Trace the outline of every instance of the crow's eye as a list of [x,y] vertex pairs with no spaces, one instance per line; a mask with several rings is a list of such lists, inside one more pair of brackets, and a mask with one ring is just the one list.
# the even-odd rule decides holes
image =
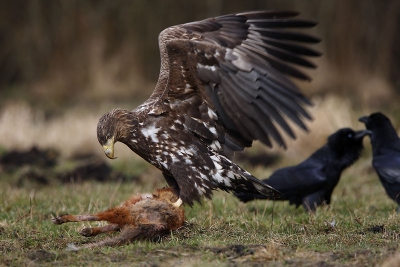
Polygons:
[[349,133],[348,136],[348,138],[353,138],[353,133]]

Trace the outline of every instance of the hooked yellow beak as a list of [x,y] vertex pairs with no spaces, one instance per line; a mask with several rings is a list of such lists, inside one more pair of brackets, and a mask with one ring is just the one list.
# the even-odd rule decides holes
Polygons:
[[104,152],[107,157],[111,159],[115,159],[118,157],[114,157],[114,137],[113,137],[109,139],[108,139],[105,145],[103,145]]

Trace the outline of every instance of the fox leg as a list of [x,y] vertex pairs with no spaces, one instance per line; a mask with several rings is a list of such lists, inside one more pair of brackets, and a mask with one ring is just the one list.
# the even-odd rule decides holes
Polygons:
[[125,207],[116,207],[96,214],[68,215],[70,214],[54,217],[52,218],[52,222],[57,225],[69,222],[95,221],[107,221],[112,224],[116,224],[123,225],[131,223],[130,220],[131,215],[129,210]]
[[95,236],[102,233],[110,232],[114,231],[118,231],[121,229],[119,225],[117,224],[109,224],[104,226],[98,227],[91,227],[82,229],[79,233],[83,236],[88,237]]
[[169,233],[165,225],[161,224],[144,224],[138,227],[134,227],[128,226],[121,229],[121,234],[117,236],[105,239],[98,242],[86,244],[79,246],[72,244],[68,246],[69,250],[77,250],[87,248],[91,248],[104,246],[108,246],[123,245],[131,242],[137,240],[146,240],[150,239],[151,240],[161,237]]
[[85,244],[81,246],[77,246],[73,244],[68,245],[69,250],[76,250],[83,249],[106,246],[124,245],[136,239],[136,238],[140,233],[137,228],[133,228],[127,227],[129,228],[122,229],[121,234],[117,236],[109,238],[93,243]]
[[71,215],[68,214],[59,216],[55,217],[52,217],[52,221],[53,223],[58,225],[69,222],[73,222],[90,221],[100,221],[98,217],[95,215],[88,214],[84,215]]

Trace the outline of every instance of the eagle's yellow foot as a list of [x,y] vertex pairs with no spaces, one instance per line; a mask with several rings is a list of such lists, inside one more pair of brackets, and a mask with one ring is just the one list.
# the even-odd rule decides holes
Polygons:
[[177,208],[179,208],[182,204],[182,200],[180,198],[174,203],[172,203],[173,206]]

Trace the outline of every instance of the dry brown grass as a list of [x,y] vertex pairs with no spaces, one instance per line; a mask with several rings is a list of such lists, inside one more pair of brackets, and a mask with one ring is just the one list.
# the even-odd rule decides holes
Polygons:
[[[46,119],[40,110],[36,110],[22,102],[10,102],[3,107],[0,111],[0,146],[6,149],[27,149],[33,146],[37,146],[43,148],[53,147],[61,151],[63,156],[67,157],[76,153],[97,153],[101,155],[102,151],[97,141],[96,132],[96,128],[98,120],[103,113],[108,110],[91,110],[80,107],[76,107],[69,110],[57,118]],[[283,153],[289,160],[299,158],[303,158],[320,146],[326,141],[326,137],[341,127],[351,127],[355,129],[360,129],[364,126],[357,121],[358,117],[363,114],[353,111],[350,101],[332,95],[322,98],[316,98],[312,99],[315,106],[309,110],[314,118],[313,122],[308,123],[310,132],[306,133],[293,126],[298,136],[297,140],[291,140],[287,137],[288,151],[275,147],[273,151]],[[118,145],[117,154],[120,158],[131,154],[127,148],[123,145]]]
[[[8,150],[11,149],[24,150],[34,146],[41,148],[55,148],[61,152],[62,156],[67,157],[76,154],[92,153],[97,154],[102,154],[103,152],[97,140],[96,129],[98,120],[105,111],[93,111],[77,107],[70,110],[59,117],[46,120],[42,112],[31,107],[21,102],[11,102],[4,106],[0,112],[0,146]],[[119,157],[126,155],[130,151],[120,144],[117,149]]]

